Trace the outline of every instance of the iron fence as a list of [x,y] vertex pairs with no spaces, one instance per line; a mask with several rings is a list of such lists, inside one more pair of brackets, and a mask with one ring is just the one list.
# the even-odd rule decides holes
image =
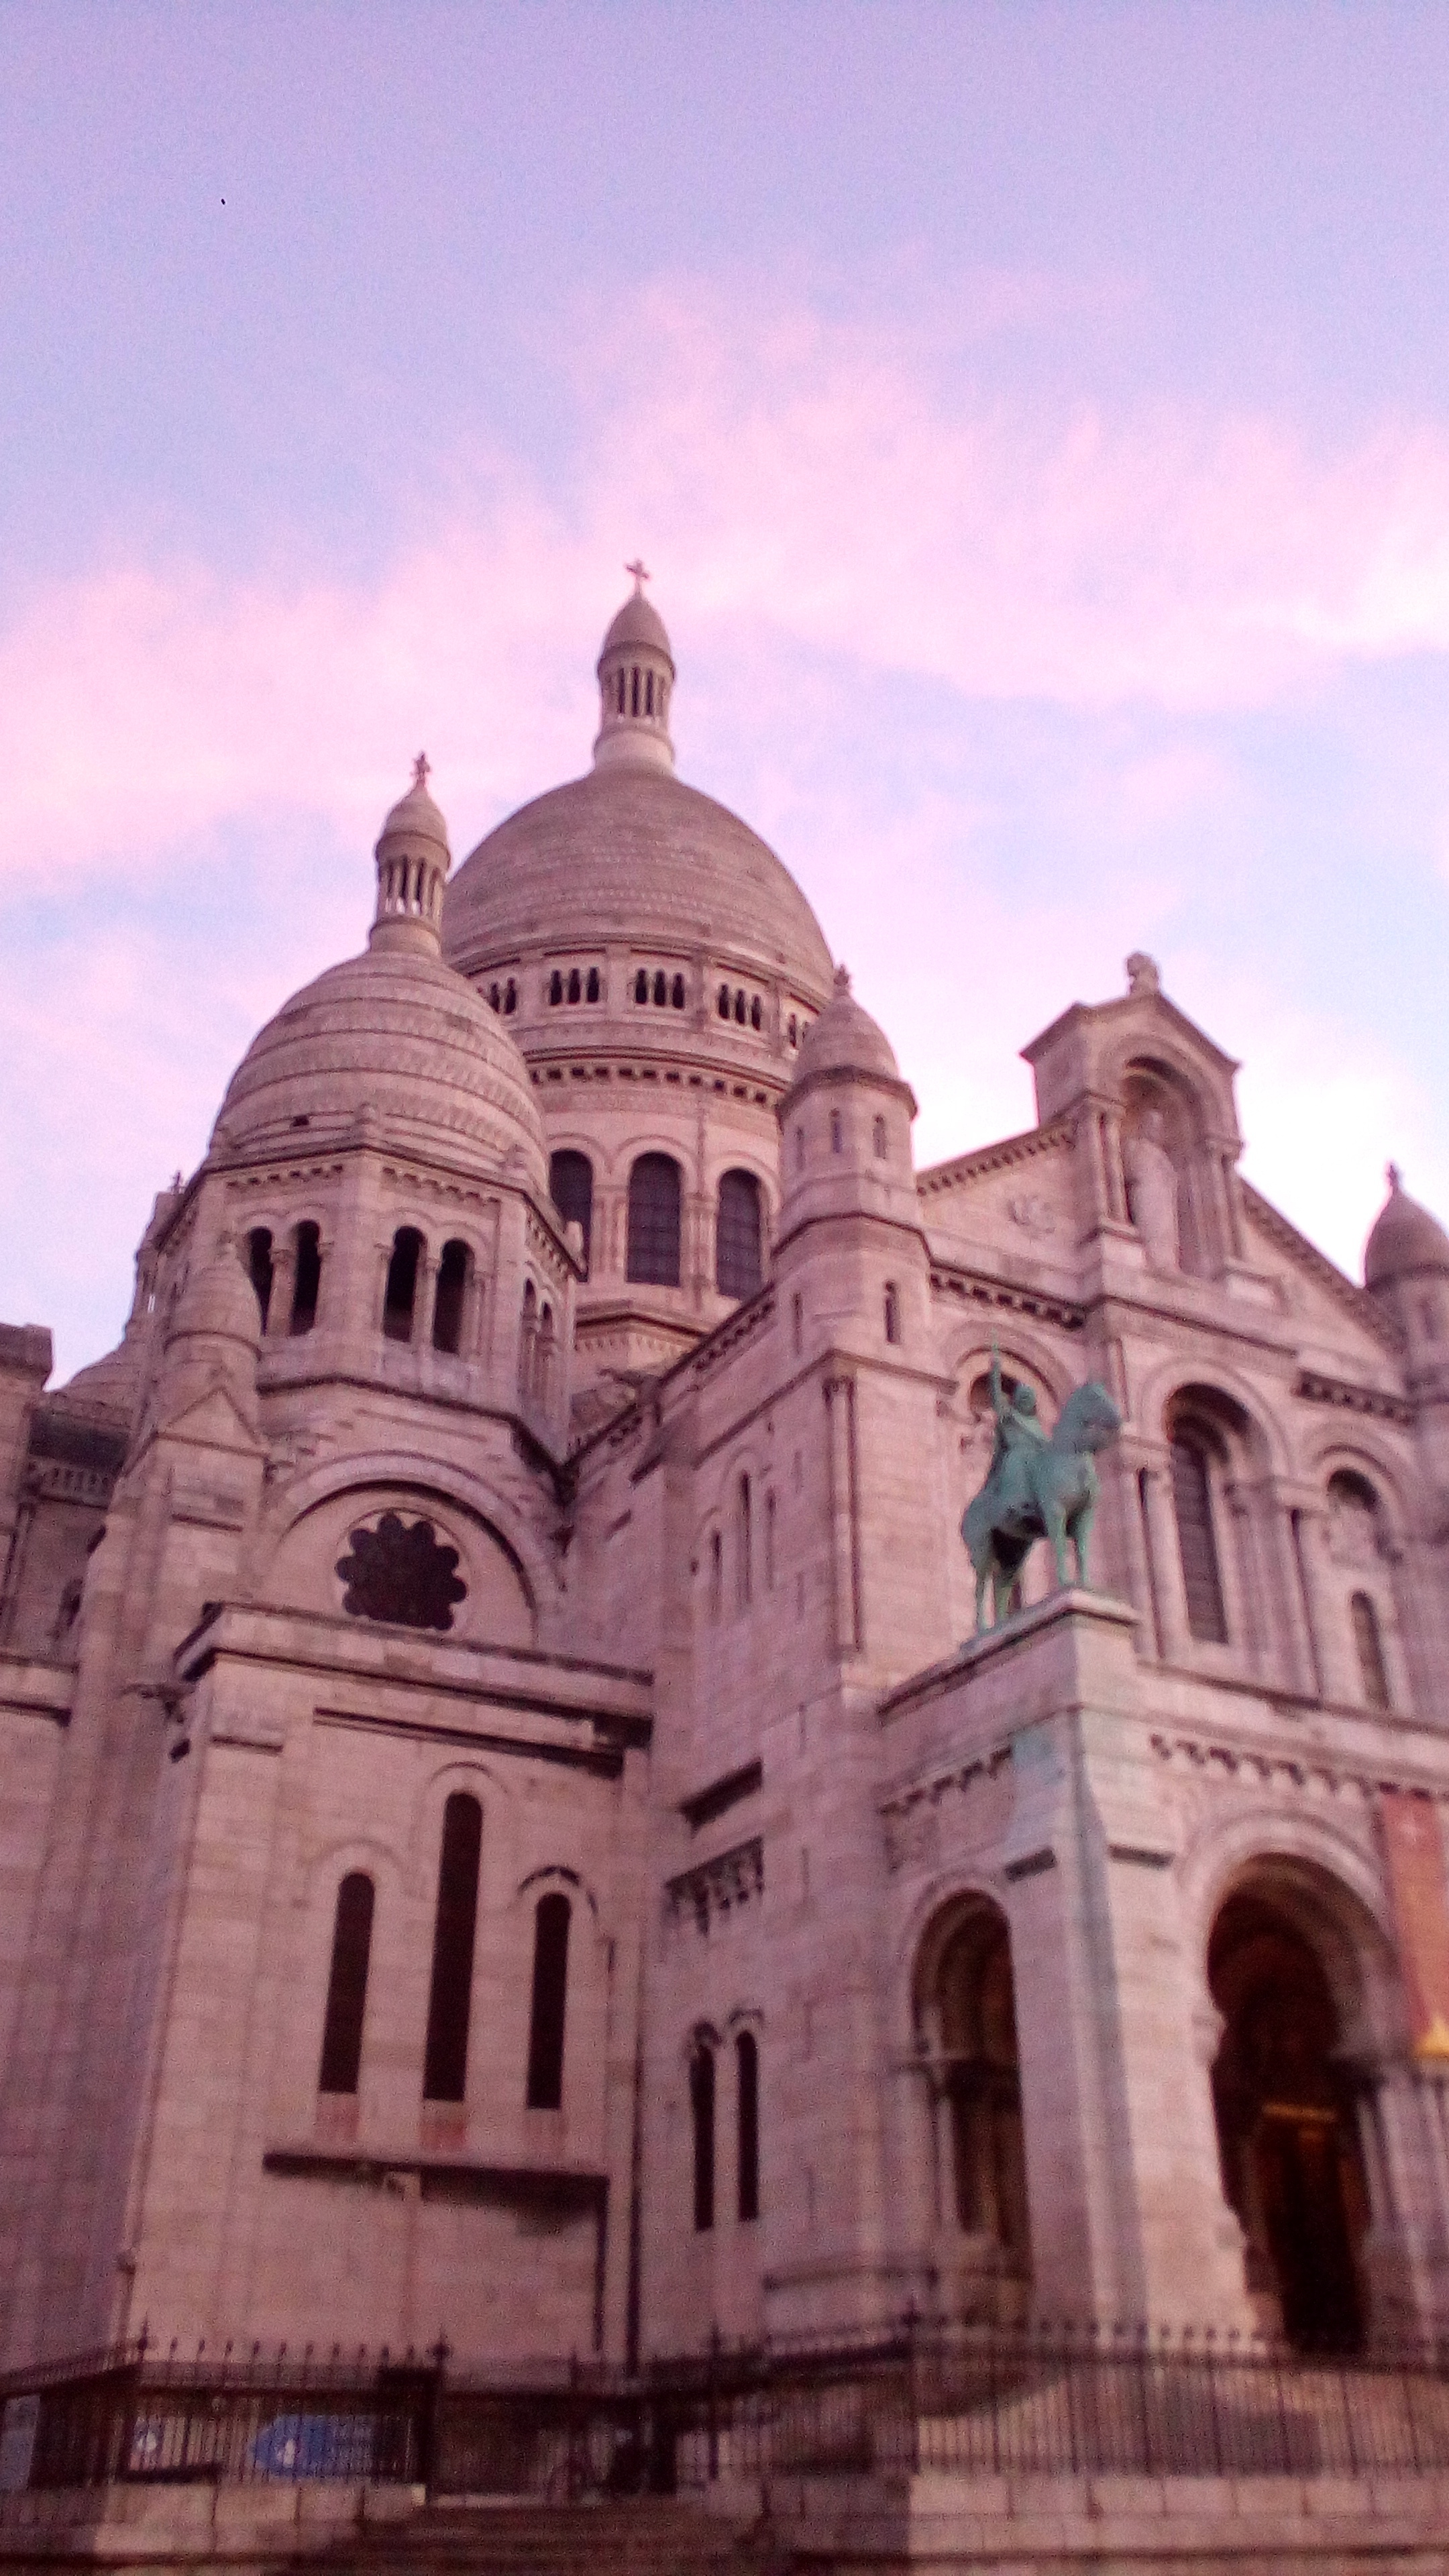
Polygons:
[[121,2481],[361,2480],[416,2485],[437,2496],[508,2495],[565,2501],[587,2495],[673,2492],[728,2478],[947,2470],[971,2474],[1345,2475],[1449,2470],[1449,2346],[1317,2357],[1229,2337],[1152,2334],[1145,2329],[928,2332],[909,2325],[869,2343],[784,2350],[713,2347],[625,2374],[597,2364],[494,2371],[458,2367],[444,2346],[424,2355],[159,2354],[142,2344],[0,2381],[0,2489],[94,2486]]

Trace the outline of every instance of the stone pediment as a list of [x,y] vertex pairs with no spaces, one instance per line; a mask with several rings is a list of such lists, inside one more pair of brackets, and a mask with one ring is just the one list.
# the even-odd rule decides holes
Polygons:
[[1386,1359],[1397,1360],[1404,1347],[1400,1330],[1378,1301],[1331,1262],[1249,1183],[1242,1182],[1242,1200],[1249,1237],[1258,1254],[1258,1265],[1281,1281],[1286,1301],[1306,1338],[1318,1339],[1348,1357],[1356,1351],[1375,1378],[1382,1373]]

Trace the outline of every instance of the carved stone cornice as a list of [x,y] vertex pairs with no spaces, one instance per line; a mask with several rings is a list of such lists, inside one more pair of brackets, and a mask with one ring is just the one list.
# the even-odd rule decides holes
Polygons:
[[762,1897],[764,1880],[762,1836],[755,1836],[669,1880],[666,1886],[666,1912],[671,1925],[692,1919],[698,1932],[706,1937],[716,1923],[723,1923]]

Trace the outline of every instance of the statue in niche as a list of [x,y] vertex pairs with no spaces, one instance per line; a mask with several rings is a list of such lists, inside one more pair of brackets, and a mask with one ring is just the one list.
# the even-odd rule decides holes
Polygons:
[[359,1527],[350,1532],[350,1552],[337,1562],[335,1571],[346,1587],[342,1607],[348,1615],[419,1628],[447,1631],[453,1626],[453,1605],[466,1597],[467,1586],[457,1577],[458,1550],[438,1542],[431,1520],[419,1519],[407,1527],[397,1513],[384,1512],[375,1529]]
[[1166,1124],[1161,1109],[1149,1106],[1123,1140],[1122,1159],[1129,1217],[1142,1239],[1150,1267],[1162,1271],[1177,1271],[1181,1266],[1177,1172],[1165,1142]]

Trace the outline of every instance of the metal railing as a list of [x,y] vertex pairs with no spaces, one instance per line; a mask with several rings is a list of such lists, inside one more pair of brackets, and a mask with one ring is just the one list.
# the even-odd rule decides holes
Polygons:
[[94,2486],[120,2481],[374,2481],[425,2486],[432,2495],[517,2495],[568,2501],[587,2494],[671,2492],[729,2478],[948,2470],[967,2474],[1346,2475],[1449,2470],[1449,2346],[1421,2346],[1360,2356],[1310,2355],[1232,2337],[1069,2327],[931,2332],[908,2324],[871,2342],[786,2350],[713,2346],[704,2354],[658,2361],[631,2375],[598,2364],[460,2369],[443,2345],[424,2355],[286,2353],[161,2355],[141,2344],[0,2381],[0,2489]]

